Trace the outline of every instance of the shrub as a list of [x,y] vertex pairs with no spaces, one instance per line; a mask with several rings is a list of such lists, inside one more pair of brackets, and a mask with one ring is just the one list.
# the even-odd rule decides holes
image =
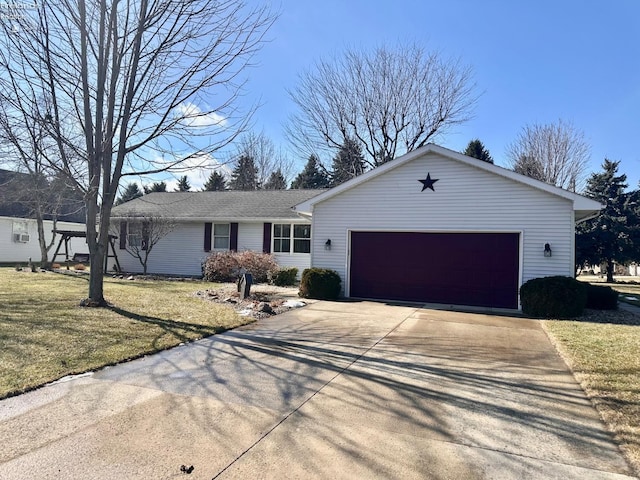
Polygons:
[[290,268],[283,268],[278,270],[273,273],[271,280],[274,285],[279,286],[291,286],[296,284],[297,276],[298,272],[298,268],[294,267]]
[[599,285],[587,284],[587,300],[586,307],[591,309],[604,310],[616,310],[618,307],[618,293],[609,286]]
[[333,270],[317,268],[310,268],[304,270],[301,278],[299,296],[307,298],[330,300],[338,298],[341,286],[341,280],[339,274]]
[[84,271],[86,268],[85,264],[79,263],[73,266],[74,270],[80,271]]
[[230,251],[224,251],[222,252],[215,252],[208,256],[203,265],[203,278],[208,281],[227,282],[236,281],[239,276],[243,273],[251,273],[254,283],[265,282],[270,274],[277,270],[278,266],[272,255],[251,251],[236,252]]
[[520,295],[523,313],[536,317],[553,318],[568,318],[578,316],[583,313],[587,300],[587,285],[570,277],[556,276],[539,278],[527,281],[520,289]]

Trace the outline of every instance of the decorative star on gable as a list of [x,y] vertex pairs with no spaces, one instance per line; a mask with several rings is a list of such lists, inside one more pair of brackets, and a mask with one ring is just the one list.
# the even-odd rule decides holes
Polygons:
[[428,172],[426,179],[422,180],[417,180],[424,185],[421,191],[423,191],[428,188],[432,190],[433,191],[435,191],[434,187],[434,183],[438,181],[440,179],[431,179],[430,175]]

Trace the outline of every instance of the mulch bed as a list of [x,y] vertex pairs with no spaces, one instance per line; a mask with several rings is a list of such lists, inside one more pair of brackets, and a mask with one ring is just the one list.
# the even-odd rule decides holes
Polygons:
[[295,297],[296,290],[290,288],[271,286],[273,285],[256,285],[251,288],[250,295],[244,299],[240,300],[236,285],[226,285],[223,287],[196,291],[194,295],[204,300],[222,304],[226,304],[234,308],[237,313],[244,316],[249,316],[256,319],[267,318],[293,309],[305,306],[307,302],[301,300]]

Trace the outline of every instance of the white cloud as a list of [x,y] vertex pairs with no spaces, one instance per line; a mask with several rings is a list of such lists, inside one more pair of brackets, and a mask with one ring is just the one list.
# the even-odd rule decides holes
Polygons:
[[214,112],[204,113],[200,107],[190,102],[184,102],[178,106],[178,114],[181,118],[181,122],[187,126],[202,127],[218,126],[225,127],[227,123],[227,119],[224,117]]
[[181,165],[180,172],[175,172],[171,178],[164,179],[167,184],[167,191],[172,191],[176,190],[179,178],[186,175],[191,187],[191,191],[196,191],[201,190],[208,179],[209,175],[215,170],[229,178],[231,171],[228,166],[221,163],[211,155],[206,153],[192,156],[184,161]]

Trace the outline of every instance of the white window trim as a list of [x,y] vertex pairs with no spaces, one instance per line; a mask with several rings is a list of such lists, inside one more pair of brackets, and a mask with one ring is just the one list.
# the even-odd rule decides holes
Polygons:
[[[227,251],[230,249],[231,231],[231,223],[214,223],[212,227],[211,237],[212,245],[212,251]],[[215,230],[217,225],[225,225],[229,228],[226,235],[216,235]],[[227,247],[216,247],[216,238],[227,238]]]
[[[311,224],[301,223],[273,223],[271,233],[271,250],[272,254],[277,255],[300,256],[310,256],[311,252],[306,253],[304,252],[293,252],[295,240],[305,240],[309,241],[309,245],[311,249],[312,235],[312,231],[309,238],[299,238],[294,236],[295,226],[307,226],[311,229]],[[276,242],[275,229],[276,225],[290,225],[290,232],[289,237],[290,247],[288,252],[275,252],[275,240]],[[287,237],[277,237],[277,239],[282,239]]]

